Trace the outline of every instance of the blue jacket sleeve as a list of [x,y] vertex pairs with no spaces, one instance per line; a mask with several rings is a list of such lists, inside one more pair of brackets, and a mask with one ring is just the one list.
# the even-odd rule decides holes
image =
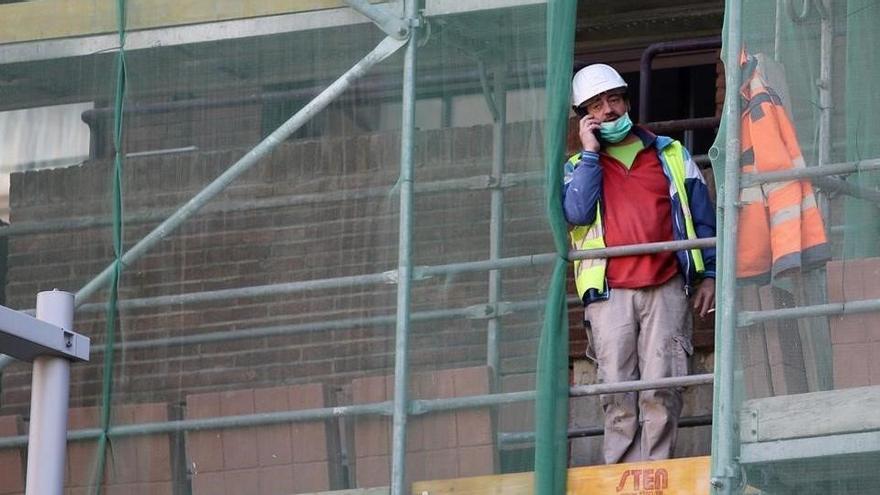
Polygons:
[[598,153],[587,151],[583,151],[578,162],[575,166],[569,161],[565,165],[564,183],[562,193],[564,214],[568,223],[574,225],[590,225],[595,221],[598,201],[600,197],[602,186],[602,174],[600,166]]
[[[714,205],[711,200],[708,189],[699,170],[688,154],[687,156],[688,168],[696,170],[696,177],[689,173],[685,183],[686,191],[697,237],[706,238],[716,236],[716,213]],[[701,249],[706,271],[704,275],[710,278],[716,278],[716,249],[713,247]]]

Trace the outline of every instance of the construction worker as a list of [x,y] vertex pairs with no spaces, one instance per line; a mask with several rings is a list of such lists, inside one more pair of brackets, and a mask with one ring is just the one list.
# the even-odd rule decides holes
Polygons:
[[[579,70],[572,80],[572,105],[579,118],[579,136],[582,150],[565,164],[563,205],[573,247],[578,250],[715,236],[715,213],[702,175],[685,148],[679,142],[634,125],[628,115],[627,84],[613,67],[596,63]],[[715,307],[715,249],[688,249],[608,259],[575,261],[576,288],[583,302],[590,340],[597,357],[599,381],[605,383],[636,380],[652,380],[688,374],[687,358],[692,352],[692,308],[705,317]],[[673,451],[682,404],[681,389],[663,388],[655,390],[605,395],[599,397],[605,414],[604,457],[606,464],[670,458]]]

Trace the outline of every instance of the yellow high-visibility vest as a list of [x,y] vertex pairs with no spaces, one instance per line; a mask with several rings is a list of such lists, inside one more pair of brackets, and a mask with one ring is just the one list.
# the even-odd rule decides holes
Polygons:
[[[686,166],[683,147],[678,141],[674,141],[662,150],[660,157],[665,174],[670,181],[670,197],[678,196],[678,204],[685,222],[684,229],[687,239],[697,239],[685,187]],[[607,285],[605,276],[607,263],[605,258],[600,259],[574,260],[575,283],[580,297],[585,303],[607,298]],[[600,249],[606,247],[602,222],[601,201],[598,202],[594,221],[591,225],[576,226],[569,232],[573,249],[578,250]],[[688,262],[693,262],[695,273],[700,274],[705,272],[705,266],[701,252],[697,247],[689,250]],[[580,154],[576,154],[568,160],[575,168],[580,158]],[[676,212],[672,212],[673,223],[676,217]]]

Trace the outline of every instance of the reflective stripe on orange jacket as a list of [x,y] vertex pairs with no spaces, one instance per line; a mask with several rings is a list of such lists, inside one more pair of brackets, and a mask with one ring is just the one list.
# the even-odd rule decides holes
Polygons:
[[[737,273],[738,278],[755,278],[764,282],[789,270],[815,266],[830,259],[830,250],[820,212],[817,206],[811,182],[803,180],[793,180],[746,187],[742,190],[740,198],[742,205],[739,223]],[[744,103],[741,119],[742,149],[741,163],[743,174],[787,170],[805,166],[794,128],[782,101],[767,81],[758,59],[744,54],[743,63],[745,82],[740,90]]]

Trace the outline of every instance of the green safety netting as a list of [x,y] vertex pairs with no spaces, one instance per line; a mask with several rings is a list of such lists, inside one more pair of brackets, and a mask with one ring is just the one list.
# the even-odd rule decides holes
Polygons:
[[[73,365],[65,484],[70,493],[305,493],[390,486],[398,493],[431,489],[430,480],[533,470],[538,493],[561,493],[565,487],[568,366],[565,226],[557,208],[576,14],[575,2],[428,2],[415,26],[414,80],[404,81],[408,40],[398,40],[340,3],[242,2],[238,4],[136,0],[102,3],[48,0],[1,3],[0,80],[0,172],[10,175],[8,225],[0,228],[5,307],[32,309],[37,292],[57,288],[77,293],[76,329],[92,338],[92,362]],[[713,154],[721,218],[737,221],[721,230],[713,453],[716,490],[729,492],[866,493],[875,484],[877,348],[878,247],[876,95],[872,93],[880,6],[870,0],[745,2],[726,1],[727,110]],[[0,493],[22,493],[30,383],[30,366],[3,358],[0,397]],[[801,157],[810,177],[792,185],[754,174],[798,170]],[[777,133],[785,141],[770,161],[765,141]],[[404,14],[404,1],[382,3],[394,19]],[[762,128],[762,118],[783,122],[775,134]],[[728,142],[738,149],[725,161]]]
[[[545,131],[548,54],[547,4],[535,1],[488,5],[483,2],[429,2],[411,27],[412,40],[395,38],[340,2],[244,2],[234,7],[218,2],[175,3],[152,0],[120,0],[115,4],[52,1],[0,3],[0,17],[21,27],[0,31],[0,117],[3,172],[11,175],[3,304],[16,309],[33,308],[37,292],[55,288],[77,293],[76,329],[92,339],[91,362],[72,365],[66,483],[68,493],[307,493],[392,486],[392,493],[407,493],[429,480],[538,470],[548,493],[559,490],[565,452],[567,361],[564,303],[565,262],[547,224],[545,132],[562,146],[562,110],[558,93],[550,103],[557,129]],[[2,372],[0,454],[12,475],[0,478],[0,493],[22,492],[31,366],[6,359]],[[551,426],[553,461],[534,463],[537,421]],[[536,380],[541,327],[552,342],[549,383]],[[571,38],[554,67],[554,89],[563,92],[570,74]],[[548,421],[535,414],[535,387],[550,393],[557,408]],[[403,16],[406,1],[380,4],[393,19]],[[407,51],[416,77],[406,81]],[[544,311],[550,293],[555,310]]]
[[569,247],[567,226],[561,210],[562,167],[558,166],[565,161],[565,145],[567,137],[572,67],[571,53],[574,45],[574,19],[576,15],[576,2],[560,1],[551,3],[548,14],[548,37],[547,118],[545,148],[547,163],[547,210],[557,255],[546,305],[538,358],[536,419],[535,482],[536,493],[564,493],[566,489],[566,471],[568,451],[568,387],[569,383],[568,356],[569,344],[566,290],[567,255]]
[[877,146],[876,119],[879,101],[872,87],[878,73],[876,47],[880,8],[876,1],[839,1],[726,1],[724,55],[727,84],[724,119],[712,155],[719,191],[722,272],[720,309],[716,322],[716,371],[713,428],[713,473],[716,493],[864,493],[876,490],[877,428],[870,412],[878,398],[875,335],[878,286]]

